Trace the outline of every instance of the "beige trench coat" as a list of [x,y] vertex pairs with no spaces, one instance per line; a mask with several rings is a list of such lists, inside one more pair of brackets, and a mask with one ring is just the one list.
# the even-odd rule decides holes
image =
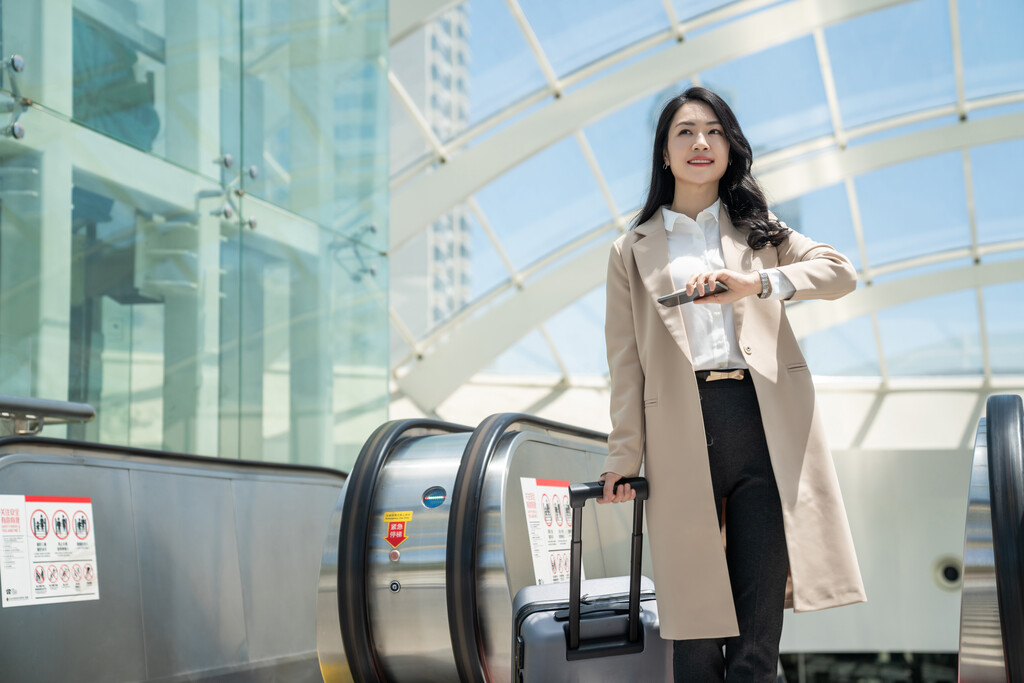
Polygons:
[[[736,636],[738,632],[722,537],[717,518],[698,391],[680,307],[662,307],[655,299],[674,291],[669,269],[667,237],[660,209],[651,219],[616,240],[611,251],[607,279],[606,341],[611,379],[611,428],[608,457],[602,471],[635,477],[643,462],[650,485],[647,521],[663,637],[669,640]],[[786,604],[798,612],[813,611],[867,600],[834,467],[817,406],[811,376],[780,301],[748,297],[732,304],[737,338],[756,388],[772,464],[780,492],[790,565]],[[815,298],[836,299],[855,289],[856,273],[849,260],[830,247],[792,231],[781,245],[754,251],[730,221],[724,204],[719,219],[725,268],[743,273],[778,266],[797,289],[791,301]]]

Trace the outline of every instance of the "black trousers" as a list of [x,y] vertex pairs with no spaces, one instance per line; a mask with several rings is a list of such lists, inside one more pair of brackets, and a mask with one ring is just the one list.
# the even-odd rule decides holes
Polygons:
[[674,681],[707,683],[716,681],[757,682],[776,682],[788,567],[788,559],[780,499],[766,443],[755,389],[748,372],[743,380],[726,379],[709,382],[698,379],[714,493],[720,522],[723,514],[722,501],[725,497],[726,557],[740,634],[729,638],[674,641]]

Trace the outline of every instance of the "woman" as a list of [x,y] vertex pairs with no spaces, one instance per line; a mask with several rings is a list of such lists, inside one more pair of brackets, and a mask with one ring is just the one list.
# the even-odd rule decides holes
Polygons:
[[[856,273],[846,256],[791,230],[768,211],[766,201],[751,174],[752,151],[727,103],[705,88],[691,88],[665,105],[656,128],[650,194],[633,228],[614,242],[608,267],[606,336],[611,382],[612,429],[604,469],[605,493],[601,502],[623,502],[636,496],[625,484],[612,493],[617,479],[638,475],[642,461],[650,484],[648,526],[663,638],[673,639],[676,681],[775,681],[784,607],[812,611],[866,600],[836,475],[815,404],[812,379],[786,317],[783,300],[835,299],[855,289]],[[683,288],[702,297],[674,308],[657,303],[658,298]],[[717,282],[729,290],[713,294]]]

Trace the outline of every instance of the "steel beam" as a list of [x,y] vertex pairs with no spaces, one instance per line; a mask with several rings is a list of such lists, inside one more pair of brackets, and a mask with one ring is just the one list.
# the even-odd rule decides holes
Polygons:
[[675,82],[719,64],[791,41],[822,27],[902,3],[907,0],[795,0],[735,21],[620,69],[571,92],[455,157],[441,168],[413,179],[391,196],[391,248],[396,248],[447,210],[506,171],[596,119],[661,89],[667,83]]
[[[460,385],[521,338],[524,334],[604,281],[608,244],[589,245],[556,271],[546,273],[539,279],[525,278],[520,290],[499,304],[483,311],[473,307],[474,317],[457,316],[431,334],[434,344],[422,349],[423,358],[415,360],[399,378],[399,385],[410,398],[427,409],[433,409]],[[1024,129],[1024,114],[1011,114],[973,122],[968,121],[820,155],[769,173],[760,181],[779,202],[886,166],[953,150],[1019,137]],[[862,314],[846,315],[847,303],[838,303],[818,310],[818,330]],[[886,264],[884,272],[893,272],[921,265],[921,259],[916,257],[897,264]],[[892,300],[872,309],[877,310],[899,302]],[[816,310],[814,305],[804,305],[793,310]],[[929,262],[944,258],[927,256]],[[862,291],[873,291],[882,287],[875,286]],[[950,277],[945,271],[937,277]]]

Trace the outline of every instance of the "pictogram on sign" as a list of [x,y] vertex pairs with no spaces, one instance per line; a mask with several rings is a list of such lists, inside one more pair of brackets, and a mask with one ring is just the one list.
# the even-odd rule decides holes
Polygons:
[[58,539],[63,540],[67,539],[70,533],[70,520],[67,514],[62,510],[57,510],[53,515],[53,529],[55,534]]
[[80,540],[86,540],[89,534],[89,520],[87,515],[82,511],[80,510],[75,512],[72,522],[72,526],[76,537]]
[[49,532],[49,521],[47,515],[41,510],[37,509],[32,513],[31,522],[32,532],[36,539],[41,540],[45,539]]

